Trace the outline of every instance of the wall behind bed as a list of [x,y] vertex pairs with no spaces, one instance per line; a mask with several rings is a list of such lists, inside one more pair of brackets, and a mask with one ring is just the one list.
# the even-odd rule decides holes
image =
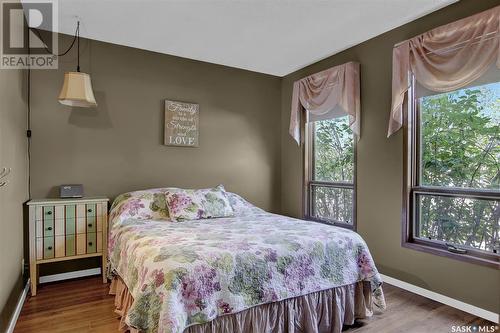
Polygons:
[[[59,104],[57,99],[65,71],[76,69],[75,49],[60,59],[59,70],[39,70],[32,73],[32,198],[57,197],[57,185],[67,183],[83,183],[86,196],[105,195],[112,198],[123,192],[148,188],[173,186],[193,188],[214,186],[222,182],[228,190],[239,193],[264,209],[278,212],[280,207],[280,106],[281,80],[277,77],[200,62],[107,43],[81,39],[81,70],[90,73],[98,105],[97,109],[71,108]],[[164,113],[164,99],[200,103],[200,148],[167,147],[163,145]],[[87,260],[90,264],[66,263],[59,268],[41,267],[41,275],[92,266],[98,261]],[[62,35],[60,39],[60,50],[65,49],[70,42],[70,37]]]
[[0,69],[0,172],[5,168],[11,168],[11,172],[0,181],[0,183],[7,182],[4,186],[0,186],[0,332],[6,331],[24,285],[22,262],[25,250],[23,246],[23,231],[28,230],[23,227],[23,204],[28,198],[28,172],[26,126],[27,121],[26,110],[26,86],[27,71],[19,69]]
[[303,155],[302,151],[288,134],[292,88],[294,81],[310,74],[350,61],[358,61],[361,65],[361,139],[357,147],[357,201],[358,231],[365,239],[381,272],[387,275],[448,296],[497,313],[500,309],[500,271],[482,266],[454,260],[401,247],[401,225],[403,154],[403,137],[401,132],[388,139],[386,137],[391,98],[392,50],[394,44],[439,26],[490,8],[498,4],[498,0],[463,0],[429,15],[383,34],[289,75],[283,79],[282,88],[282,177],[281,188],[283,213],[292,216],[302,216],[302,199]]
[[[212,186],[222,183],[230,190],[240,193],[263,208],[273,210],[279,209],[278,189],[280,168],[280,133],[276,126],[280,118],[280,78],[96,41],[82,40],[82,71],[90,72],[98,105],[97,109],[71,108],[59,104],[57,100],[65,70],[76,70],[75,52],[61,59],[60,70],[45,70],[33,71],[32,85],[33,125],[32,164],[32,193],[34,198],[58,196],[55,186],[65,183],[84,183],[85,195],[105,195],[113,197],[120,193],[138,189],[167,186],[198,187]],[[164,111],[164,99],[200,103],[200,148],[167,147],[163,145]],[[65,36],[60,38],[61,50],[71,41]]]

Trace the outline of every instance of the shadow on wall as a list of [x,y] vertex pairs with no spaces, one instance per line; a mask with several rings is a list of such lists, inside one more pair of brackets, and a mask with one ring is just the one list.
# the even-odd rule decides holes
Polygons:
[[73,125],[80,128],[105,129],[112,128],[112,122],[109,113],[106,101],[106,94],[102,91],[93,91],[98,105],[96,108],[87,108],[73,107],[69,108],[71,113],[68,120],[69,124]]
[[389,267],[378,263],[377,267],[380,273],[392,277],[397,277],[398,279],[425,289],[432,290],[432,287],[422,279],[414,275],[407,272]]
[[16,282],[14,286],[7,298],[6,305],[0,312],[0,331],[6,332],[13,312],[19,298],[19,296],[22,292],[24,287],[24,283],[21,277],[16,280]]

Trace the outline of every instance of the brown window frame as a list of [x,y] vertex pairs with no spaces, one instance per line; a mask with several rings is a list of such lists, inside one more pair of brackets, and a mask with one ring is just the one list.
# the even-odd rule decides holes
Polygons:
[[[357,141],[355,136],[353,133],[353,182],[337,182],[317,181],[313,180],[314,160],[314,136],[315,122],[306,122],[302,127],[304,130],[305,145],[304,143],[304,158],[303,199],[303,216],[305,219],[321,223],[345,228],[356,231],[357,227],[357,207],[356,203],[357,199],[357,193],[356,188],[357,183],[356,179],[357,161]],[[318,218],[312,214],[313,205],[312,202],[312,190],[314,186],[330,187],[335,188],[345,188],[352,189],[352,225],[344,222]]]
[[500,255],[466,247],[467,253],[462,254],[451,252],[445,242],[441,241],[418,238],[414,236],[416,223],[416,218],[418,211],[418,205],[416,202],[417,194],[428,194],[455,197],[464,197],[480,199],[491,199],[500,200],[500,195],[499,191],[431,186],[423,186],[419,184],[420,164],[420,112],[415,94],[415,79],[413,76],[404,106],[407,110],[403,125],[404,158],[403,193],[402,222],[402,247],[408,248],[454,259],[469,262],[499,269],[500,267]]

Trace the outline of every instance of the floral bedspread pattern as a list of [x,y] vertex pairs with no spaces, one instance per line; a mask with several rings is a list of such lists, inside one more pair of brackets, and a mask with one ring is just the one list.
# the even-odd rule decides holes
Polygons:
[[214,188],[193,190],[191,189],[180,189],[169,191],[165,194],[167,207],[170,215],[170,219],[174,221],[193,220],[204,218],[227,217],[233,216],[234,212],[223,186],[221,185]]
[[126,319],[127,324],[146,332],[181,332],[188,326],[209,321],[218,316],[237,312],[261,304],[281,300],[360,281],[370,281],[374,297],[374,303],[381,308],[385,307],[380,278],[366,244],[357,233],[340,228],[286,217],[256,210],[251,215],[203,220],[174,222],[135,219],[126,214],[124,218],[116,214],[111,221],[109,245],[109,268],[123,279],[135,301]]

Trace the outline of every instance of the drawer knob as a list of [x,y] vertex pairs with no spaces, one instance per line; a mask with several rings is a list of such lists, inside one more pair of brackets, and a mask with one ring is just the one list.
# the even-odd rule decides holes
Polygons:
[[46,248],[49,250],[52,250],[52,246],[50,246]]
[[90,213],[91,211],[92,213],[92,209],[91,209],[86,210]]
[[89,246],[93,246],[91,245],[94,243],[90,242],[88,244]]
[[50,231],[52,230],[52,227],[47,227],[46,229]]
[[52,211],[48,211],[47,214],[48,215],[52,215]]

